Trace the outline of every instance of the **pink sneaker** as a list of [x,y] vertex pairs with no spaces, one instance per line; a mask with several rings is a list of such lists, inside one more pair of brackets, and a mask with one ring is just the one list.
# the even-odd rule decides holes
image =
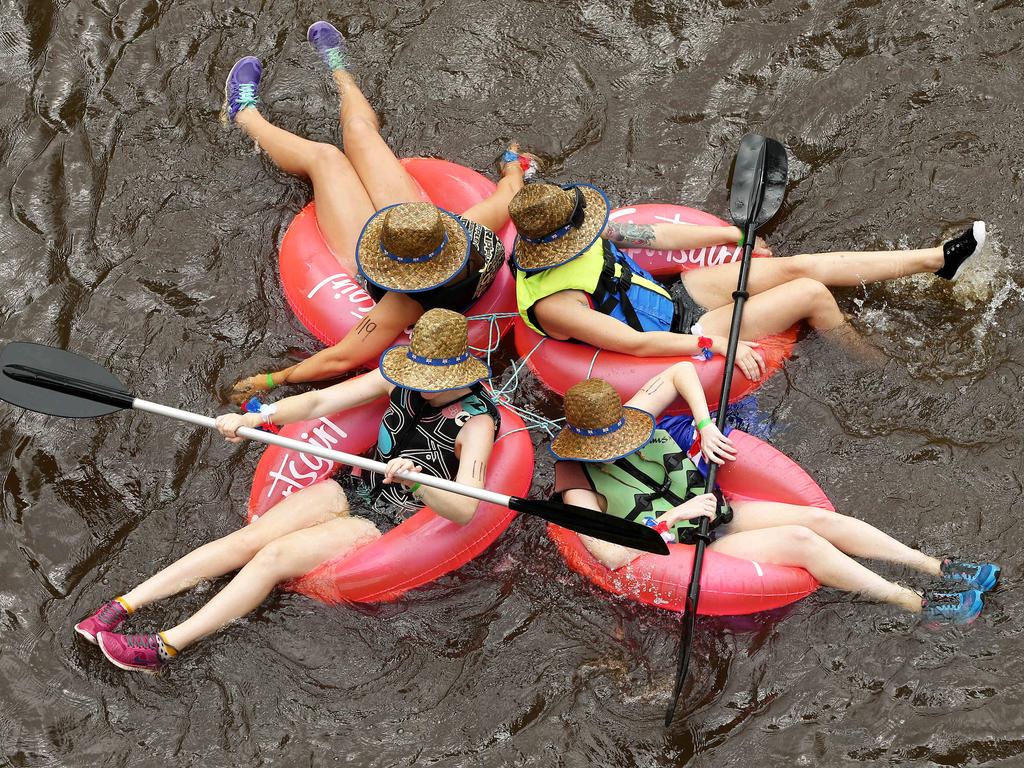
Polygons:
[[112,632],[100,631],[97,635],[98,645],[108,660],[119,668],[131,671],[140,671],[152,674],[160,673],[166,662],[161,654],[160,637],[156,634],[142,634],[124,635]]
[[114,599],[103,605],[91,615],[74,626],[74,630],[89,642],[97,644],[97,634],[102,631],[111,632],[117,629],[128,617],[128,612],[122,604]]

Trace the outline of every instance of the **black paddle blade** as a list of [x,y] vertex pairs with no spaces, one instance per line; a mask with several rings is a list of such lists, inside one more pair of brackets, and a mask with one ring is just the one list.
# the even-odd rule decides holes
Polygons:
[[24,342],[13,342],[6,345],[0,353],[0,399],[22,408],[54,416],[78,418],[90,418],[109,414],[125,408],[131,408],[134,398],[110,372],[96,363],[79,355],[54,347]]
[[659,533],[652,528],[640,524],[592,510],[559,502],[528,499],[511,497],[509,507],[515,511],[533,515],[570,530],[612,543],[660,555],[669,555],[669,548]]
[[754,134],[749,134],[743,138],[735,159],[730,200],[731,216],[733,223],[745,232],[748,222],[753,221],[753,230],[758,229],[775,215],[780,208],[785,194],[788,177],[788,161],[785,147],[779,141]]

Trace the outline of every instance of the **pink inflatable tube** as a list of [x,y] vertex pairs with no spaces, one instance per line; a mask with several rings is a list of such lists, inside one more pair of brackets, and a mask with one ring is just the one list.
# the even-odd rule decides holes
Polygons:
[[[293,220],[286,231],[280,248],[279,263],[285,297],[296,316],[308,330],[322,342],[329,345],[337,343],[373,308],[374,302],[353,276],[344,271],[324,240],[317,224],[315,202],[310,202]],[[491,195],[495,189],[495,184],[473,170],[447,161],[428,158],[409,158],[401,162],[424,191],[424,199],[455,213],[461,213]],[[501,269],[491,286],[467,311],[468,316],[516,312],[514,281],[508,269]],[[488,321],[471,321],[470,326],[470,344],[479,349],[492,347],[499,339],[490,337],[491,327]],[[510,254],[515,232],[510,223],[497,233],[505,244],[506,252]],[[498,333],[504,333],[510,325],[510,320],[498,321]]]
[[[706,550],[701,578],[701,594],[697,612],[707,615],[739,615],[774,609],[796,601],[815,591],[819,584],[803,569],[745,560]],[[670,556],[642,555],[627,565],[612,572],[593,557],[576,534],[552,525],[547,530],[570,566],[606,591],[657,607],[675,611],[683,611],[692,568],[694,547],[672,543]],[[736,429],[730,435],[738,451],[739,459],[726,465],[718,476],[726,497],[767,500],[835,510],[816,482],[798,465],[773,447]]]
[[[611,383],[625,400],[632,396],[652,377],[680,360],[689,360],[696,365],[710,408],[717,409],[724,372],[724,357],[717,355],[707,362],[689,357],[667,357],[645,358],[595,348],[589,345],[545,339],[530,329],[520,318],[515,320],[515,342],[517,351],[538,378],[560,395],[576,383],[591,377],[601,378]],[[627,252],[643,267],[659,277],[670,277],[695,268],[732,262],[741,256],[736,246],[717,246],[683,251],[664,251],[649,249],[632,249]],[[665,222],[726,226],[725,222],[710,214],[681,206],[665,204],[647,204],[614,210],[610,219],[641,224]],[[798,333],[795,327],[782,334],[760,339],[760,350],[767,364],[767,375],[758,382],[749,381],[738,369],[735,373],[730,391],[730,401],[741,399],[752,392],[778,370],[791,353]],[[679,399],[667,412],[672,414],[689,412]]]
[[[472,520],[462,527],[424,508],[377,540],[348,555],[329,560],[283,588],[331,603],[390,601],[467,563],[489,546],[509,525],[516,513],[505,508],[481,502]],[[257,466],[249,503],[249,523],[295,491],[333,475],[338,465],[322,459],[269,445]],[[378,426],[388,403],[383,399],[335,416],[289,425],[280,430],[282,435],[350,453],[363,453],[375,444]],[[488,469],[487,488],[504,494],[525,496],[532,482],[534,458],[532,443],[519,416],[501,408],[502,425]]]

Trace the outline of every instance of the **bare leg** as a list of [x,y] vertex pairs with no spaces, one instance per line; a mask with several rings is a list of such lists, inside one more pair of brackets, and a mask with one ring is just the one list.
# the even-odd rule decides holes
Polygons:
[[272,541],[298,530],[317,525],[338,515],[347,514],[348,508],[343,491],[335,481],[324,481],[297,492],[281,502],[252,524],[196,549],[165,568],[123,596],[130,606],[136,610],[148,604],[191,588],[200,581],[217,577],[241,567]]
[[339,116],[345,152],[354,167],[376,210],[398,203],[424,201],[423,194],[419,186],[405,170],[403,166],[379,133],[379,123],[373,110],[350,73],[338,68],[332,74],[340,99]]
[[[508,209],[510,201],[524,186],[524,172],[518,162],[510,162],[502,165],[502,177],[498,182],[496,191],[489,197],[466,210],[463,216],[495,232],[499,230],[507,224],[510,219]],[[513,151],[520,152],[518,144],[513,143],[510,147]]]
[[772,502],[749,500],[738,500],[733,503],[735,514],[729,531],[760,530],[766,528],[785,525],[805,526],[845,553],[857,557],[887,561],[907,566],[933,576],[941,576],[940,560],[929,556],[902,543],[864,521],[824,509]]
[[[781,332],[799,322],[806,320],[818,331],[828,331],[841,327],[845,322],[845,318],[827,287],[817,281],[801,278],[775,287],[757,295],[752,295],[745,304],[741,327],[741,339],[755,339]],[[733,307],[730,303],[705,313],[699,321],[703,331],[711,335],[727,335],[730,329]]]
[[805,568],[823,585],[866,596],[871,599],[896,605],[916,613],[922,610],[922,597],[909,589],[888,581],[851,558],[813,531],[803,526],[785,525],[784,526],[744,531],[724,536],[709,546],[714,551],[750,560]]
[[254,107],[239,111],[236,121],[268,154],[277,166],[286,172],[308,178],[312,182],[316,206],[318,223],[325,240],[343,268],[350,274],[355,274],[355,247],[365,222],[375,210],[370,198],[352,164],[340,150],[332,145],[307,140],[271,124]]
[[277,584],[302,575],[328,559],[355,549],[378,538],[381,534],[371,522],[361,517],[338,517],[310,528],[292,533],[271,542],[261,549],[241,570],[230,583],[189,619],[162,633],[164,639],[179,651],[255,609],[267,596]]
[[[753,295],[764,292],[784,283],[801,278],[809,278],[831,287],[854,287],[862,284],[890,280],[917,273],[933,272],[943,267],[943,250],[941,246],[927,249],[896,251],[862,252],[838,252],[752,259],[747,290]],[[697,302],[711,309],[726,305],[732,301],[731,294],[737,283],[740,263],[732,263],[691,271],[684,276],[686,288]]]

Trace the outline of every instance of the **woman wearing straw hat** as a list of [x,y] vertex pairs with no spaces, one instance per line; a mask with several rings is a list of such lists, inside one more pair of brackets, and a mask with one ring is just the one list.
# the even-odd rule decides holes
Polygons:
[[[231,69],[225,85],[224,119],[243,128],[283,171],[310,179],[317,204],[317,221],[322,234],[344,270],[355,275],[357,239],[374,211],[422,199],[419,188],[380,135],[377,116],[348,70],[347,48],[341,33],[327,21],[318,21],[309,27],[306,38],[328,68],[338,92],[344,152],[334,145],[306,140],[270,123],[260,112],[258,94],[263,69],[260,60],[251,56],[239,60]],[[463,229],[439,255],[448,270],[426,269],[438,282],[427,286],[422,278],[389,284],[385,288],[371,280],[370,294],[379,302],[341,342],[296,366],[245,378],[235,384],[231,398],[238,403],[277,385],[333,378],[376,358],[399,334],[414,323],[426,309],[438,306],[461,312],[489,286],[506,255],[494,233],[508,222],[508,202],[535,168],[535,159],[513,143],[501,158],[501,175],[495,193],[456,218]],[[451,230],[452,215],[423,203],[418,214],[422,222],[432,208],[432,221],[424,223],[433,234]],[[416,272],[415,266],[439,261],[426,258],[441,244],[432,240],[427,248],[412,254],[409,272]]]
[[[590,185],[559,186],[535,183],[525,186],[510,202],[510,213],[519,233],[512,260],[517,268],[517,298],[520,315],[533,330],[555,339],[581,341],[602,349],[647,357],[690,355],[704,350],[725,355],[732,314],[732,293],[737,283],[738,263],[695,269],[683,275],[675,297],[618,248],[686,249],[737,243],[743,235],[738,228],[665,223],[642,225],[609,222],[609,203],[604,191]],[[805,319],[817,331],[835,330],[847,322],[828,287],[853,286],[927,272],[955,280],[967,259],[981,251],[985,236],[985,223],[978,221],[964,233],[938,247],[915,250],[872,252],[836,252],[752,261],[741,331],[746,340],[778,333]],[[740,341],[736,362],[748,380],[760,379],[765,367],[754,342]],[[771,254],[760,238],[755,251]]]
[[[390,404],[382,423],[375,455],[389,466],[386,476],[375,476],[361,487],[349,482],[349,497],[336,480],[326,480],[292,494],[252,524],[192,552],[128,592],[108,602],[74,628],[80,635],[99,645],[110,662],[125,669],[156,673],[181,650],[256,608],[277,584],[302,575],[326,560],[354,550],[382,536],[371,520],[351,514],[349,499],[354,493],[378,509],[385,505],[401,517],[425,505],[459,525],[470,522],[479,502],[464,496],[400,480],[395,475],[408,470],[422,471],[482,489],[499,421],[497,409],[478,385],[491,374],[487,365],[468,353],[466,318],[441,308],[424,313],[414,328],[411,345],[392,347],[381,356],[379,369],[325,389],[285,398],[259,413],[222,415],[217,426],[229,441],[238,442],[238,427],[290,423],[342,411],[389,394]],[[114,632],[134,611],[208,580],[240,568],[233,580],[191,617],[169,629],[155,634],[125,635]]]
[[[586,380],[569,389],[565,397],[566,425],[550,446],[556,458],[555,491],[567,503],[642,522],[642,514],[674,540],[687,541],[701,515],[715,519],[716,495],[703,493],[707,461],[721,464],[736,458],[734,444],[712,423],[695,366],[682,361],[652,379],[624,407],[614,387],[599,379]],[[932,558],[901,543],[863,521],[823,509],[774,502],[734,498],[729,501],[733,517],[729,524],[715,529],[711,550],[742,558],[807,569],[820,583],[896,605],[935,621],[968,622],[977,617],[983,606],[982,593],[993,588],[998,580],[999,566]],[[964,592],[932,591],[923,595],[886,580],[854,560],[850,555],[889,561],[968,587]],[[583,536],[587,549],[608,568],[620,568],[641,553]],[[685,399],[695,416],[673,416],[656,419],[678,396]]]

